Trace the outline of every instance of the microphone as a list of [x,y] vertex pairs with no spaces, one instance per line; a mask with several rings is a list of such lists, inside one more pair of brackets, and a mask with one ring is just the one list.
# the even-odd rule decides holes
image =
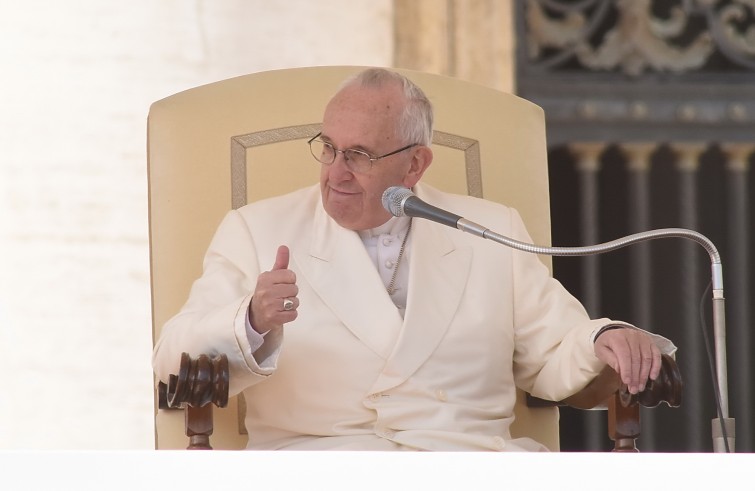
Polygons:
[[398,186],[394,186],[387,189],[383,194],[382,199],[382,203],[385,209],[393,215],[397,217],[407,216],[412,217],[425,218],[451,227],[456,228],[461,217],[426,203],[419,198],[408,188]]
[[608,252],[637,243],[658,238],[676,237],[695,241],[709,252],[711,263],[713,300],[712,301],[718,400],[719,417],[713,420],[713,442],[714,452],[729,452],[734,443],[734,418],[729,418],[725,320],[722,265],[719,253],[713,242],[703,235],[695,231],[681,228],[666,228],[637,233],[597,245],[578,247],[546,247],[523,242],[498,234],[481,225],[426,203],[419,198],[409,188],[394,186],[385,190],[382,197],[382,202],[385,209],[396,217],[406,216],[428,219],[486,239],[489,239],[515,249],[529,253],[556,256],[585,256]]
[[[417,197],[410,189],[399,186],[394,186],[386,189],[382,196],[382,203],[385,209],[394,216],[399,217],[405,216],[423,218],[485,238],[495,240],[511,247],[529,252],[540,253],[538,246],[521,242],[496,234],[483,226],[452,213],[429,204]],[[534,247],[539,250],[529,250]]]

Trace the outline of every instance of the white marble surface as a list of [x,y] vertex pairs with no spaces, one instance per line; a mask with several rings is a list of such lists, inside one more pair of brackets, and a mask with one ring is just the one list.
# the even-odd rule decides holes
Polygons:
[[132,451],[125,452],[0,452],[3,474],[0,482],[13,483],[11,489],[22,491],[61,489],[91,490],[152,489],[206,490],[210,489],[319,490],[379,491],[412,489],[433,490],[536,490],[623,491],[675,489],[704,490],[736,488],[751,489],[754,454],[690,454],[532,453],[312,452],[272,452]]

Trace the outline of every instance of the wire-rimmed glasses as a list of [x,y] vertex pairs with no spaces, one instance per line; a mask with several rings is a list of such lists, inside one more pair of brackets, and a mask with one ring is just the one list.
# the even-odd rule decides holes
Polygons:
[[317,161],[326,165],[332,164],[335,160],[338,153],[343,154],[347,166],[352,172],[359,173],[365,173],[369,171],[375,161],[394,155],[418,145],[418,143],[411,144],[380,156],[373,156],[363,150],[353,149],[347,149],[343,150],[335,148],[331,143],[322,140],[318,138],[322,133],[319,133],[308,141],[309,146],[312,154]]

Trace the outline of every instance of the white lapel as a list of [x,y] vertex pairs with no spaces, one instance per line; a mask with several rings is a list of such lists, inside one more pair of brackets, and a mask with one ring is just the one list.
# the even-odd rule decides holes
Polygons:
[[458,248],[448,234],[461,233],[430,221],[415,218],[412,229],[408,300],[404,324],[397,344],[386,364],[385,368],[370,392],[380,392],[400,384],[413,374],[433,353],[450,326],[458,307],[469,276],[472,253],[471,248],[466,247]]
[[395,337],[387,334],[399,332],[402,321],[400,314],[388,295],[378,273],[357,233],[340,227],[325,211],[321,205],[316,208],[309,250],[300,247],[293,253],[305,279],[324,303],[343,323],[352,333],[379,356],[387,359],[395,344]]

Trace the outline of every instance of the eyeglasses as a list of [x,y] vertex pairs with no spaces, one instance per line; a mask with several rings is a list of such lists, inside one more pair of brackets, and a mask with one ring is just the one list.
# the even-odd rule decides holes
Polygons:
[[311,139],[308,142],[312,154],[316,160],[324,164],[329,165],[334,162],[338,153],[342,153],[345,159],[347,167],[354,173],[365,173],[369,171],[375,161],[394,155],[418,145],[418,143],[411,144],[386,154],[379,156],[372,156],[365,151],[354,149],[349,149],[341,150],[336,148],[330,143],[317,139],[321,134],[320,132]]

